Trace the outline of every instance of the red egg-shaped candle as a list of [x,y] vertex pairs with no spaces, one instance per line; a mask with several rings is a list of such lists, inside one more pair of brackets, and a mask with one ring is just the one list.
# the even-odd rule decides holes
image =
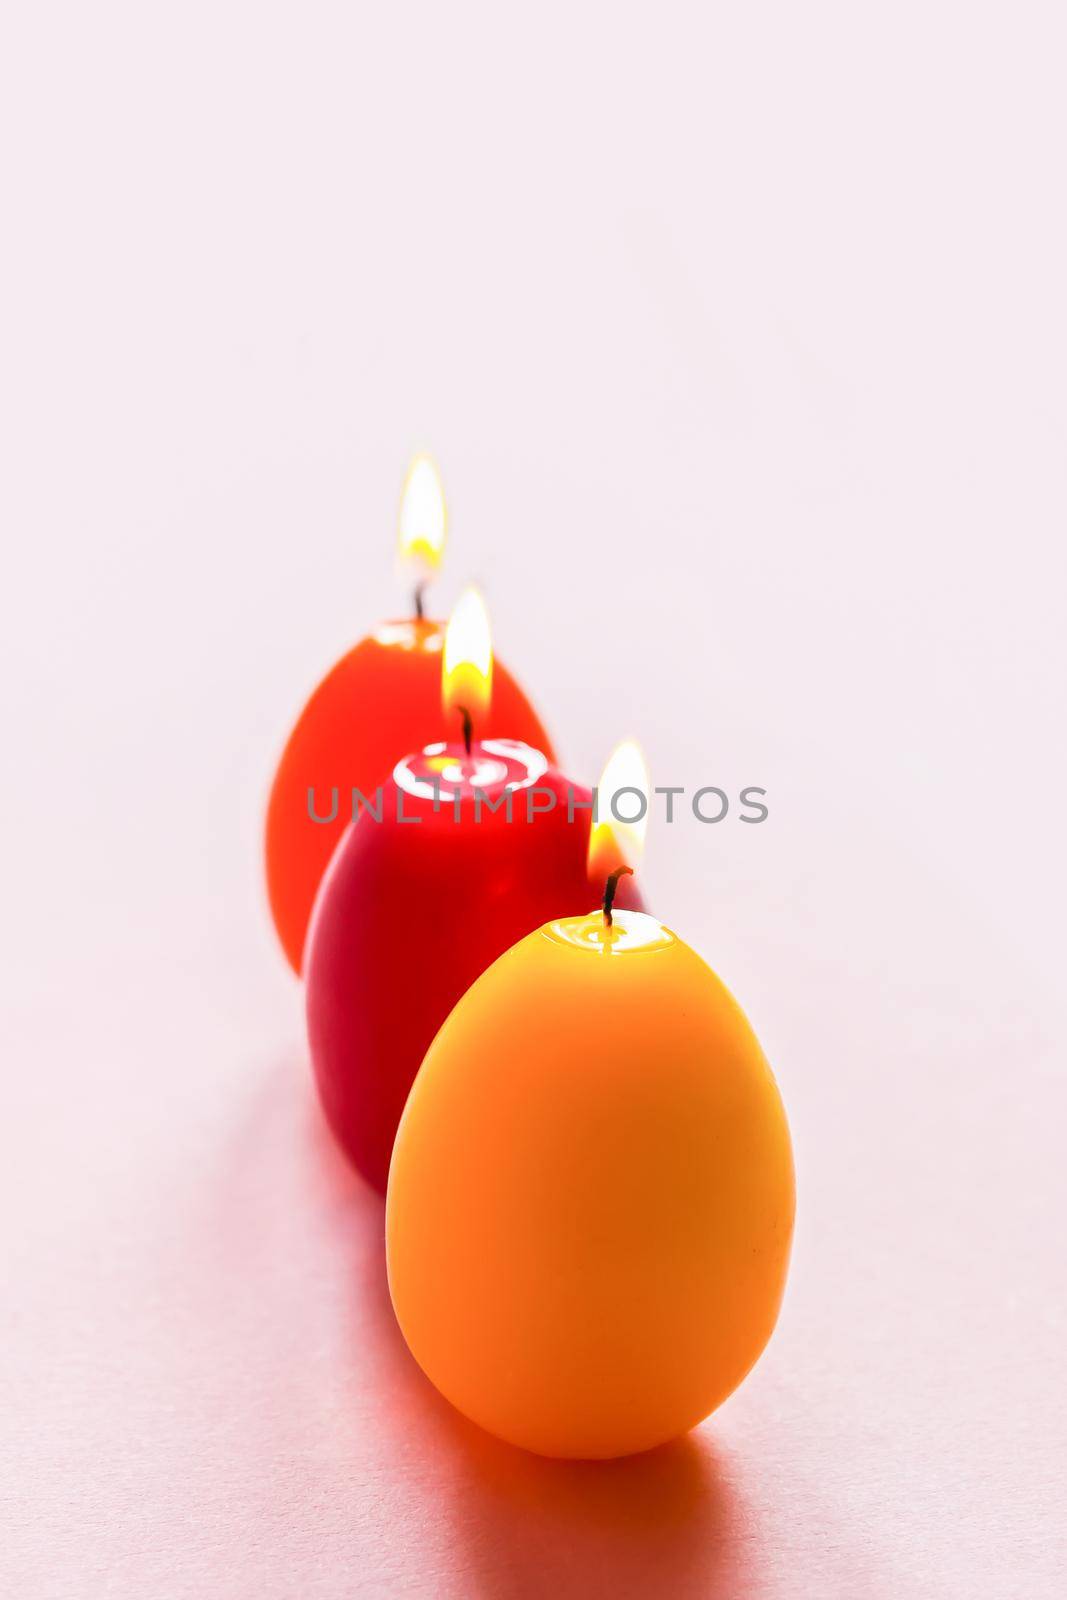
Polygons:
[[[591,793],[553,768],[545,751],[512,739],[472,737],[491,671],[487,631],[479,638],[478,604],[464,599],[453,618],[445,651],[446,698],[465,721],[465,742],[437,742],[397,762],[389,779],[344,836],[322,884],[309,931],[306,965],[308,1035],[316,1081],[326,1117],[340,1143],[367,1181],[384,1193],[397,1125],[419,1066],[438,1029],[469,986],[503,951],[552,916],[585,913],[600,897],[604,862],[590,866]],[[628,879],[620,888],[619,905],[642,909],[638,893]],[[464,622],[475,630],[462,647],[451,648]]]
[[[269,902],[277,934],[293,970],[300,973],[309,917],[322,876],[351,816],[353,791],[367,796],[387,777],[399,755],[447,736],[440,689],[445,624],[422,616],[422,589],[441,561],[446,531],[445,504],[436,469],[427,457],[414,459],[400,503],[400,557],[417,579],[413,617],[381,625],[342,656],[314,690],[289,736],[272,784],[266,817],[265,860]],[[500,663],[496,664],[493,700],[479,729],[485,737],[504,735],[524,741],[552,756],[551,744],[541,722],[519,685]]]

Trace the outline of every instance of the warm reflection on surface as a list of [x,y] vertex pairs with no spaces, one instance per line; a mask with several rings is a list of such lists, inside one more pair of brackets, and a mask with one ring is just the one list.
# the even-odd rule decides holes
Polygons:
[[[405,1346],[391,1309],[383,1258],[376,1245],[358,1250],[359,1268],[351,1283],[353,1374],[375,1371],[377,1423],[396,1472],[417,1488],[420,1537],[441,1548],[435,1593],[510,1598],[626,1596],[641,1600],[700,1596],[704,1600],[737,1600],[749,1592],[747,1551],[739,1536],[741,1518],[738,1496],[707,1428],[642,1455],[605,1462],[558,1461],[532,1455],[493,1438],[456,1412],[422,1375]],[[367,1191],[352,1197],[353,1209],[379,1217],[379,1201]]]
[[165,1431],[178,1455],[164,1458],[172,1494],[181,1452],[197,1438],[224,1463],[226,1524],[247,1550],[265,1550],[293,1592],[333,1593],[388,1593],[507,1600],[598,1596],[658,1600],[739,1600],[756,1592],[753,1539],[727,1458],[720,1456],[708,1427],[645,1455],[604,1463],[549,1461],[501,1444],[458,1415],[419,1372],[396,1327],[385,1280],[382,1201],[350,1168],[327,1131],[307,1086],[305,1065],[295,1049],[292,1058],[258,1065],[239,1108],[232,1106],[208,1181],[197,1175],[198,1204],[188,1207],[171,1259],[157,1256],[155,1270],[176,1331],[171,1359],[179,1403],[165,1417]]
[[486,1596],[626,1596],[653,1599],[700,1596],[705,1600],[736,1600],[751,1593],[743,1550],[737,1538],[739,1520],[736,1497],[710,1441],[696,1433],[647,1454],[608,1462],[547,1461],[501,1444],[460,1419],[452,1431],[459,1477],[454,1516],[466,1543],[474,1593]]

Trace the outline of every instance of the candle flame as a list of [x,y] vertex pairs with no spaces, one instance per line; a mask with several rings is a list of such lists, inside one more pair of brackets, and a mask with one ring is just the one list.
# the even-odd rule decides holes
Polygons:
[[[637,869],[641,862],[651,797],[650,777],[640,747],[635,741],[627,740],[618,745],[607,762],[597,790],[596,819],[591,830],[588,854],[588,874],[593,887],[601,888],[609,873],[624,865]],[[612,808],[616,795],[619,815],[633,820],[619,821]]]
[[467,709],[475,723],[487,713],[491,700],[493,661],[489,618],[482,596],[476,588],[470,587],[462,594],[453,611],[446,630],[442,660],[442,704],[447,717],[462,707]]
[[420,453],[411,460],[401,495],[398,529],[398,545],[401,561],[425,582],[441,565],[447,533],[447,512],[439,473],[432,457]]

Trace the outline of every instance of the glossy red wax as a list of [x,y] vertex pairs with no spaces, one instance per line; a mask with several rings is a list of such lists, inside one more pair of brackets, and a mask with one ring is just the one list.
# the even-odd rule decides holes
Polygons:
[[[314,1071],[325,1114],[339,1142],[368,1182],[384,1193],[395,1132],[411,1085],[435,1032],[475,978],[512,944],[550,919],[587,912],[601,900],[603,884],[591,885],[586,868],[591,812],[577,807],[568,821],[568,790],[588,802],[589,792],[536,757],[536,788],[556,796],[556,806],[528,817],[526,789],[514,792],[512,820],[484,808],[476,822],[474,788],[468,780],[442,784],[439,809],[429,793],[413,793],[406,778],[401,798],[403,819],[398,819],[396,773],[384,786],[381,822],[365,814],[348,831],[330,864],[312,918],[305,955],[307,1026]],[[622,879],[616,901],[620,907],[643,908],[633,879]],[[434,747],[437,763],[464,764],[463,746]],[[491,741],[472,748],[476,760],[505,746]],[[499,796],[503,784],[479,782],[485,794]],[[459,791],[458,816],[451,795]]]

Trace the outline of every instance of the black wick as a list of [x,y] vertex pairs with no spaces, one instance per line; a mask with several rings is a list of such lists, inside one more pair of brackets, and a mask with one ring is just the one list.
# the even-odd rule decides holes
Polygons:
[[633,869],[628,866],[621,866],[609,874],[606,883],[603,901],[604,926],[608,928],[613,926],[612,908],[618,885],[619,878],[624,875],[633,875]]
[[471,756],[473,726],[471,714],[465,706],[457,706],[456,708],[460,714],[462,721],[463,738],[467,757]]
[[420,621],[424,619],[424,594],[426,587],[426,581],[416,584],[414,592],[414,603],[416,619]]

